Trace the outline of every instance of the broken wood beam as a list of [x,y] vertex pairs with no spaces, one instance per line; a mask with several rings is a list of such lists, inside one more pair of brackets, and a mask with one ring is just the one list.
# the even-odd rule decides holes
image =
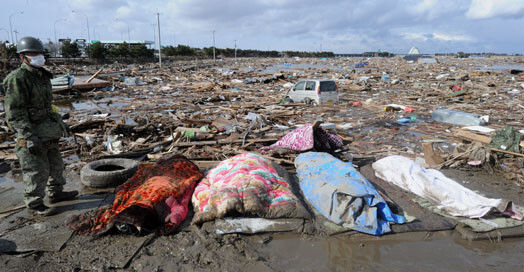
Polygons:
[[[488,136],[481,135],[468,131],[459,129],[454,131],[454,136],[461,139],[470,141],[474,141],[482,143],[487,145],[487,144],[491,143],[492,138]],[[521,141],[520,144],[521,147],[524,147],[524,141]]]
[[99,74],[100,74],[101,71],[102,73],[103,68],[101,68],[93,74],[90,78],[85,81],[85,83],[89,83]]
[[521,157],[524,157],[524,154],[508,151],[494,148],[493,148],[489,148],[490,151],[498,152],[507,154]]
[[433,147],[433,143],[422,143],[422,146],[424,154],[424,158],[427,165],[432,168],[437,166],[443,163],[444,159],[436,154],[435,153]]

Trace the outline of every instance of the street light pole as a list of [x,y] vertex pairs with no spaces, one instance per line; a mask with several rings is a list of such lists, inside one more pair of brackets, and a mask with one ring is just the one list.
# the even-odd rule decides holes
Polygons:
[[213,60],[216,61],[215,48],[215,30],[213,30]]
[[56,28],[56,24],[60,21],[66,21],[66,19],[64,18],[60,19],[59,19],[54,22],[54,28],[55,44],[55,57],[57,56],[58,46],[57,35]]
[[19,33],[16,29],[13,31],[15,34],[15,38],[18,42],[17,34]]
[[86,18],[87,26],[88,42],[87,42],[89,45],[90,41],[90,36],[89,23],[88,16],[84,13],[80,11],[76,11],[74,10],[71,12],[75,13],[79,13],[85,16]]
[[235,44],[234,55],[234,60],[236,64],[237,61],[237,40],[234,40]]
[[[106,26],[103,24],[96,24],[94,27],[93,34],[94,32],[94,39],[97,40],[97,38],[96,33],[97,35],[96,28],[98,26]],[[98,40],[102,39],[100,37],[100,33],[98,33]]]
[[11,35],[11,43],[14,44],[17,42],[14,40],[12,26],[12,20],[11,22],[12,16],[13,16],[17,14],[22,14],[25,12],[18,12],[11,14],[9,18],[10,27]]
[[159,60],[159,66],[161,69],[162,65],[161,48],[161,35],[160,28],[159,13],[156,13],[157,17],[158,33],[158,44]]
[[128,40],[129,43],[131,39],[130,38],[130,28],[129,23],[128,23],[125,21],[118,18],[115,20],[123,22],[127,24]]
[[153,26],[153,31],[154,37],[153,41],[155,42],[155,48],[156,46],[156,24],[152,23],[154,24],[150,24]]

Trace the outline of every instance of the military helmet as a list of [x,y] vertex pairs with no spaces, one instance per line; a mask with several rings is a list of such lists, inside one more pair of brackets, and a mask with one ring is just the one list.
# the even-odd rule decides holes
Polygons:
[[17,52],[18,54],[26,52],[44,52],[44,48],[42,43],[39,39],[32,37],[23,37],[18,41],[17,48]]

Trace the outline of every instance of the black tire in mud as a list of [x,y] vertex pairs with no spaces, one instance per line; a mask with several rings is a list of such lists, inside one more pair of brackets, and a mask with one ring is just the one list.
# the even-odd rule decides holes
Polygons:
[[310,105],[312,101],[310,98],[305,98],[304,101],[305,104]]
[[288,96],[286,97],[285,97],[283,101],[284,101],[284,103],[288,104],[293,103],[293,100]]
[[129,159],[116,158],[114,159],[105,159],[94,161],[85,165],[82,169],[80,174],[82,183],[89,187],[101,188],[118,186],[134,175],[138,169],[138,165],[136,161]]

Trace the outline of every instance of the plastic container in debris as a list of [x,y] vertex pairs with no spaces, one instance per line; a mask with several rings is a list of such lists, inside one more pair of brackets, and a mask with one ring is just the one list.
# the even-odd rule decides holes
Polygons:
[[478,114],[467,113],[456,111],[449,110],[445,109],[438,109],[432,112],[432,118],[434,121],[458,125],[475,125],[473,126],[481,125],[485,125],[488,123],[484,120],[482,120]]

